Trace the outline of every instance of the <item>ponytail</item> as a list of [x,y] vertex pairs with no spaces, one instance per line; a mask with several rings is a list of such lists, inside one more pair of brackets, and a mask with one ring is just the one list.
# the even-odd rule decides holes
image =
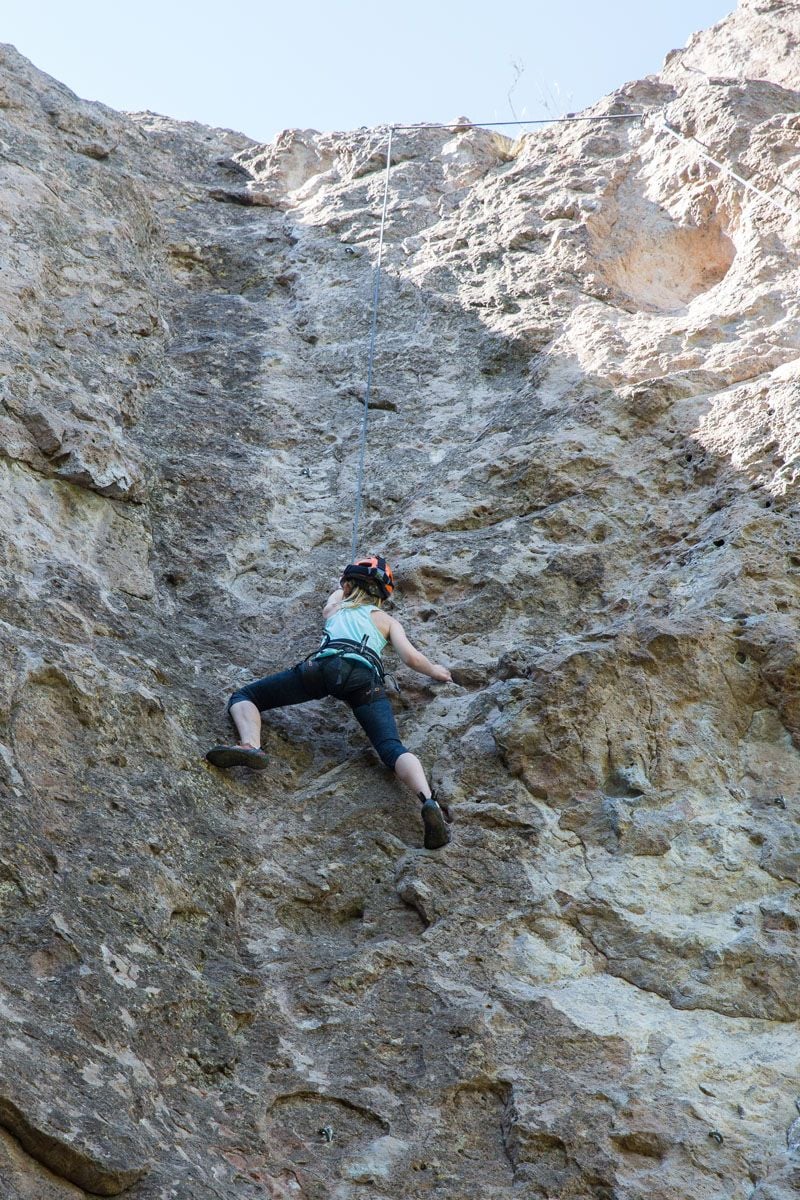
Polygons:
[[349,594],[342,600],[341,607],[346,608],[355,608],[367,604],[381,607],[384,601],[377,588],[374,590],[360,584],[353,587]]

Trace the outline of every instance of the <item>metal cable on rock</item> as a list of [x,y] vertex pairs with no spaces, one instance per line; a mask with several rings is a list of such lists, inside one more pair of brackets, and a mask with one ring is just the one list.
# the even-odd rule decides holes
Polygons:
[[[357,550],[358,530],[362,508],[368,415],[374,369],[383,249],[388,201],[393,136],[394,132],[402,130],[447,129],[462,130],[470,128],[486,128],[490,123],[456,122],[449,124],[393,125],[389,127],[378,251],[374,274],[367,372],[360,438],[355,508],[351,544],[351,561],[355,558]],[[644,114],[640,113],[581,116],[554,118],[492,122],[493,126],[514,126],[640,119]]]
[[390,126],[386,157],[383,203],[382,207],[377,259],[374,271],[372,307],[369,343],[367,374],[360,439],[359,458],[356,492],[356,498],[351,547],[351,562],[355,559],[357,549],[358,529],[361,512],[365,462],[367,425],[373,375],[377,330],[377,321],[380,291],[382,260],[388,200],[393,136],[394,128]]
[[[362,509],[368,417],[374,370],[383,253],[388,202],[393,136],[396,131],[435,130],[447,130],[462,131],[468,129],[531,125],[559,124],[644,119],[647,112],[633,112],[582,116],[569,113],[566,117],[479,123],[460,121],[444,124],[425,123],[404,125],[396,124],[389,127],[377,258],[374,270],[367,371],[360,436],[355,509],[352,532],[351,561],[356,557],[359,525]],[[656,129],[661,128],[676,140],[692,145],[698,155],[733,180],[766,201],[786,216],[797,217],[797,213],[779,202],[772,194],[761,189],[707,152],[702,142],[694,136],[685,134],[668,123],[662,111]]]
[[674,138],[691,145],[696,148],[696,153],[703,159],[709,162],[724,174],[730,177],[746,189],[756,194],[786,216],[794,217],[798,214],[780,203],[772,194],[761,189],[726,165],[709,154],[701,142],[692,135],[686,135],[671,125],[662,117],[660,126]]
[[405,125],[395,124],[391,128],[396,131],[430,130],[445,129],[462,130],[475,128],[490,129],[502,127],[575,123],[614,120],[631,120],[641,118],[647,114],[640,112],[624,113],[579,116],[575,114],[568,114],[563,117],[554,117],[507,121],[496,121],[476,122],[458,121],[447,123],[421,123]]

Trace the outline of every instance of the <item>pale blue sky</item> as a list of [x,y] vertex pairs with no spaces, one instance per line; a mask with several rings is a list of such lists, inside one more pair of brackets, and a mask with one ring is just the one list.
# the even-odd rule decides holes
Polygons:
[[402,0],[398,3],[358,0],[305,1],[273,0],[172,0],[4,0],[0,9],[0,41],[11,42],[38,66],[86,97],[122,110],[150,109],[181,118],[237,129],[257,139],[271,140],[277,131],[290,126],[341,129],[382,123],[450,120],[462,114],[479,121],[548,116],[584,107],[624,82],[657,71],[669,49],[684,45],[692,31],[713,24],[735,8],[735,0],[550,0],[443,0]]

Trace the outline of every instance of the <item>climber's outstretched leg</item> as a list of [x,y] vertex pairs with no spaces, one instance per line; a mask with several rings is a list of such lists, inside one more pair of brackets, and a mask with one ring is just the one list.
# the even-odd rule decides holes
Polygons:
[[451,820],[448,808],[440,804],[432,792],[420,760],[402,744],[389,700],[384,696],[370,703],[353,707],[354,715],[370,739],[385,765],[393,769],[397,777],[420,799],[422,806],[421,813],[424,829],[424,846],[429,849],[438,849],[448,844],[451,839],[445,823]]
[[318,672],[309,664],[302,663],[291,669],[263,678],[245,686],[231,696],[228,705],[228,710],[239,735],[239,743],[235,745],[216,745],[207,752],[206,759],[217,767],[245,766],[259,770],[267,767],[268,757],[260,747],[261,725],[261,712],[275,708],[303,703],[326,694],[319,683]]

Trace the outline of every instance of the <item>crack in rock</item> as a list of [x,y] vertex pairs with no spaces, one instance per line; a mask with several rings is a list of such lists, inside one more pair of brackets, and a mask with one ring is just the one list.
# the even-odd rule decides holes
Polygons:
[[0,1097],[0,1125],[13,1135],[29,1155],[56,1175],[94,1195],[105,1196],[117,1196],[143,1178],[149,1172],[149,1164],[137,1166],[105,1160],[86,1146],[78,1146],[65,1135],[60,1137],[38,1126],[7,1097]]

